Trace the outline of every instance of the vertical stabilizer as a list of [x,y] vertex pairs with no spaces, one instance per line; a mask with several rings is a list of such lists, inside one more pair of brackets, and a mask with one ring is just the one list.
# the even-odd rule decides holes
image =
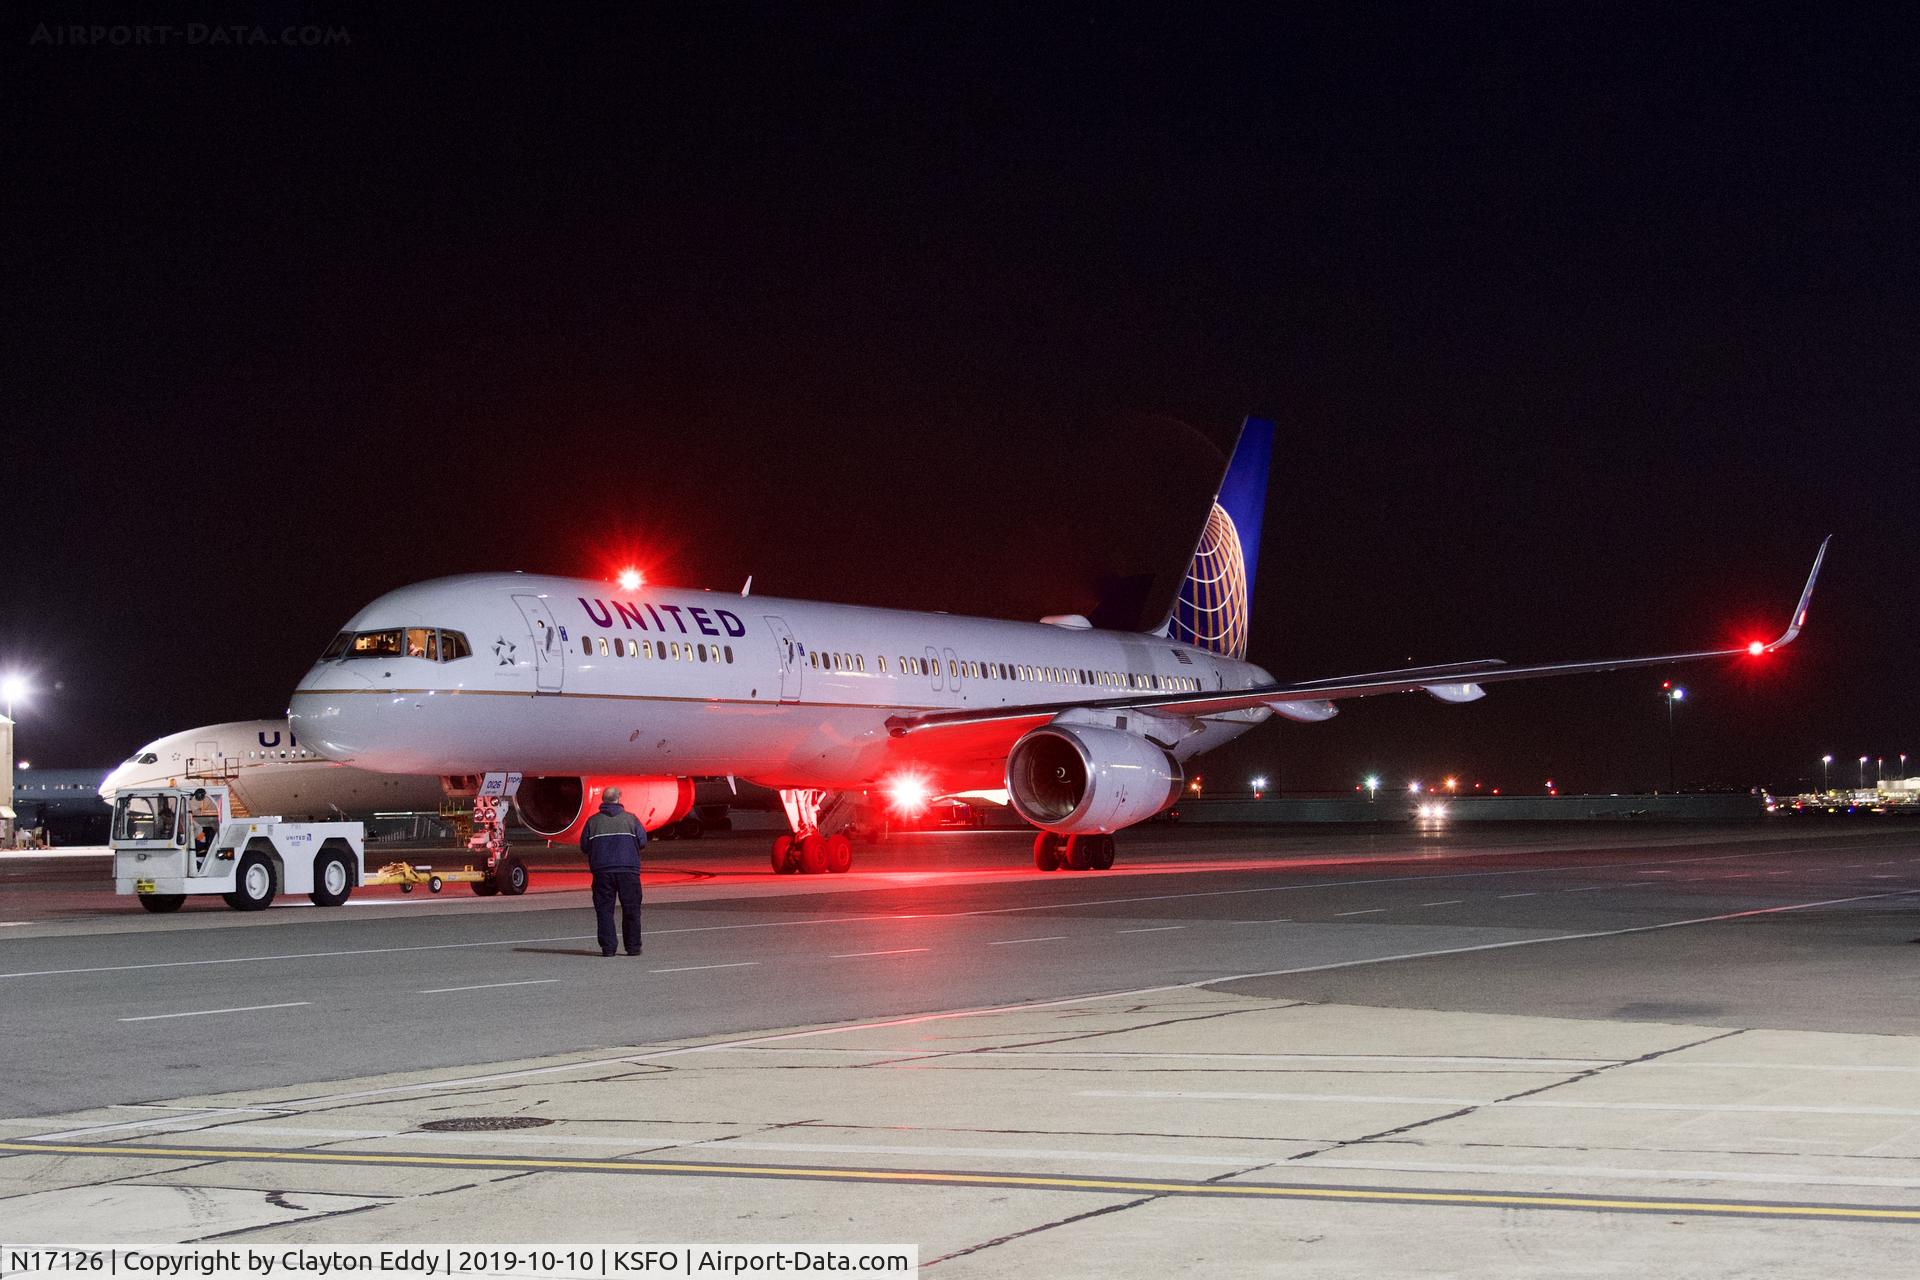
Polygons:
[[1251,595],[1254,588],[1274,429],[1272,421],[1248,416],[1243,424],[1171,612],[1157,632],[1184,644],[1241,660],[1247,652]]

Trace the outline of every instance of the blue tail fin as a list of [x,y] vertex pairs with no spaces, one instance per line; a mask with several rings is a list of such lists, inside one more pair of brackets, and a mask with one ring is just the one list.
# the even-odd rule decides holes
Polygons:
[[1241,660],[1247,653],[1250,604],[1255,581],[1274,430],[1272,421],[1248,416],[1244,423],[1174,605],[1158,632],[1184,644]]

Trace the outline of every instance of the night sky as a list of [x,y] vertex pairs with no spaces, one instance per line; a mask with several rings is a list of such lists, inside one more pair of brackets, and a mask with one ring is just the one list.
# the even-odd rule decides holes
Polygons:
[[[28,669],[42,691],[20,709],[20,755],[47,766],[108,765],[163,732],[275,713],[327,638],[371,596],[427,576],[497,568],[603,575],[632,557],[657,581],[763,593],[1021,617],[1088,608],[1102,574],[1175,569],[1190,549],[1223,448],[1248,410],[1279,423],[1250,655],[1284,680],[1443,660],[1591,658],[1742,641],[1779,630],[1822,535],[1837,535],[1806,636],[1762,665],[1688,670],[1677,739],[1682,784],[1781,787],[1920,746],[1915,670],[1920,138],[1915,25],[1895,7],[1342,4],[1238,8],[1003,5],[931,15],[914,6],[453,8],[352,16],[295,4],[241,11],[273,44],[132,46],[35,40],[36,26],[113,21],[81,4],[7,18],[0,92],[7,178],[0,186],[0,470],[9,504],[0,666]],[[1263,770],[1292,790],[1350,788],[1364,773],[1608,791],[1665,784],[1667,737],[1656,672],[1496,687],[1474,707],[1408,696],[1349,703],[1331,724],[1267,726],[1198,766],[1224,787]],[[340,28],[346,44],[281,47],[284,26]]]

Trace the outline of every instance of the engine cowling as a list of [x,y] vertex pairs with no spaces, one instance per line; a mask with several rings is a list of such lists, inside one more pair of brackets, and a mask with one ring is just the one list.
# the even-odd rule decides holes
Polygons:
[[1172,805],[1179,797],[1183,774],[1179,764],[1168,751],[1133,733],[1111,728],[1055,723],[1031,730],[1016,742],[1007,758],[1006,781],[1010,804],[1023,819],[1037,827],[1061,834],[1106,834],[1144,820]]
[[514,801],[521,822],[540,837],[556,842],[576,842],[587,819],[596,812],[607,787],[619,787],[622,793],[621,804],[650,832],[678,821],[692,809],[695,789],[691,777],[560,776],[524,777]]

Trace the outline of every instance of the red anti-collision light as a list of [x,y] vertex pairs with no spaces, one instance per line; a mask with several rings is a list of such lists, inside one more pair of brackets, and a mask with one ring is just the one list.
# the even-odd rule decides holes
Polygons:
[[1763,653],[1766,647],[1764,643],[1756,640],[1750,642],[1747,646],[1747,652],[1751,655],[1757,656]]

